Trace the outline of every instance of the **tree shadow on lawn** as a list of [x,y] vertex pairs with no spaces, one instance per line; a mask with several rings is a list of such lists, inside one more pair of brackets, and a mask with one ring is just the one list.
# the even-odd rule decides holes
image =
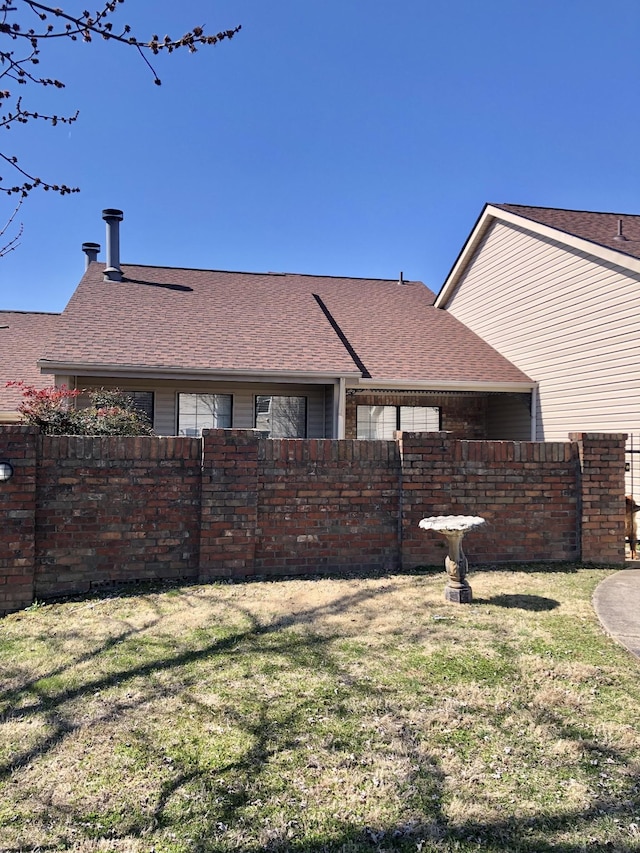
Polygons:
[[[310,607],[262,625],[245,609],[235,605],[235,610],[250,622],[249,627],[213,641],[196,650],[187,650],[174,655],[128,667],[95,677],[85,678],[82,684],[52,690],[38,687],[38,683],[109,651],[136,633],[142,633],[158,623],[159,616],[140,629],[130,628],[80,656],[67,666],[58,666],[18,687],[0,692],[0,700],[9,705],[2,717],[5,721],[39,718],[45,720],[49,733],[27,749],[11,754],[0,766],[0,782],[55,749],[73,732],[112,720],[120,714],[148,704],[156,699],[180,693],[191,685],[182,682],[178,687],[154,686],[153,677],[190,664],[201,662],[219,664],[225,656],[237,658],[255,651],[286,657],[291,665],[335,674],[342,670],[326,649],[336,635],[318,636],[306,633],[279,636],[279,632],[300,624],[306,627],[309,621],[326,613],[334,614],[356,607],[363,602],[389,590],[387,586],[379,590],[362,590],[316,607]],[[210,769],[197,766],[171,764],[173,778],[163,784],[152,814],[135,811],[121,818],[122,829],[109,831],[107,838],[141,837],[156,829],[173,824],[165,815],[166,805],[176,792],[187,786],[199,785],[215,808],[206,810],[216,816],[212,824],[207,817],[206,839],[220,835],[220,830],[246,803],[251,781],[260,775],[260,768],[276,753],[296,746],[295,740],[287,737],[288,724],[305,709],[297,704],[284,719],[272,720],[270,704],[265,703],[257,720],[239,718],[238,722],[251,745],[240,760],[217,766],[215,777],[230,773],[247,781],[231,793],[221,778],[212,779]],[[112,700],[105,714],[90,719],[74,719],[74,709],[66,710],[63,705],[140,678],[146,680],[145,691],[135,700],[123,704]],[[72,822],[89,829],[84,837],[96,839],[103,836],[90,830],[96,815],[80,815]],[[57,809],[49,803],[47,821],[51,826],[59,819],[62,825],[69,817],[68,809]],[[367,684],[355,684],[350,680],[348,690],[381,695],[381,690]],[[145,748],[151,762],[164,759],[155,743],[146,743]],[[2,847],[2,851],[47,849],[47,845],[39,844]],[[269,635],[276,641],[259,648],[259,642]],[[191,702],[195,708],[199,703],[191,696]],[[58,842],[49,849],[60,848]]]
[[[551,812],[542,816],[523,817],[509,816],[491,821],[451,821],[445,814],[444,803],[449,795],[446,776],[433,754],[417,756],[411,732],[406,726],[399,734],[414,762],[407,776],[400,783],[405,791],[408,820],[392,825],[353,823],[338,820],[324,838],[297,838],[305,813],[300,811],[300,821],[290,821],[291,836],[275,831],[266,843],[243,843],[243,853],[265,853],[273,851],[284,853],[386,853],[397,852],[448,853],[452,851],[487,851],[493,853],[579,853],[615,850],[619,853],[637,853],[639,836],[630,831],[628,842],[619,837],[614,841],[597,839],[589,833],[597,830],[589,826],[605,820],[615,823],[630,818],[640,810],[640,787],[632,775],[626,791],[597,797],[588,808]],[[223,841],[224,833],[241,819],[241,812],[260,789],[260,775],[265,764],[278,753],[295,746],[295,741],[287,737],[288,726],[285,719],[274,744],[274,726],[265,704],[258,720],[246,729],[254,738],[254,745],[239,761],[222,768],[220,772],[229,771],[241,782],[233,795],[213,786],[211,801],[223,804],[207,816],[206,825],[191,835],[191,849],[195,853],[213,853],[234,849]],[[560,737],[572,739],[585,749],[585,760],[596,766],[607,761],[627,762],[621,751],[604,748],[592,740],[590,733],[576,725],[568,725],[550,709],[543,713],[544,722]],[[166,820],[164,810],[170,798],[188,778],[179,776],[164,788],[154,815],[156,826],[170,828],[172,823]],[[584,836],[575,841],[553,839],[549,836],[575,833],[577,827],[583,827]]]
[[[135,634],[141,634],[156,626],[161,619],[160,615],[139,629],[131,627],[88,652],[77,657],[70,666],[62,665],[27,681],[21,686],[0,692],[0,702],[7,703],[8,708],[0,717],[0,721],[28,717],[44,712],[53,728],[52,733],[28,750],[9,757],[4,763],[0,762],[0,781],[15,770],[28,764],[36,757],[51,750],[67,735],[79,727],[57,717],[56,710],[66,703],[85,696],[90,697],[104,689],[125,684],[137,678],[149,680],[151,676],[191,664],[225,655],[235,655],[252,652],[250,647],[243,652],[239,647],[244,643],[254,641],[297,624],[305,624],[328,613],[340,613],[390,590],[388,586],[379,590],[362,590],[318,607],[311,607],[262,625],[247,610],[236,605],[235,610],[250,622],[250,627],[214,641],[197,650],[187,650],[172,656],[121,669],[96,678],[88,678],[80,685],[50,692],[37,688],[38,683],[62,674],[79,663],[85,663],[118,646]],[[315,653],[318,666],[328,667],[330,658],[320,654],[320,647],[333,641],[333,636],[318,637],[313,635],[294,642],[288,637],[284,637],[281,644],[271,644],[269,653],[285,655],[296,665],[300,648]],[[138,704],[144,704],[150,697],[148,693],[140,697]],[[29,701],[21,704],[26,696]]]
[[[391,851],[433,853],[482,850],[491,853],[578,853],[611,850],[627,853],[638,850],[638,839],[603,841],[603,830],[590,829],[602,820],[629,820],[640,811],[640,787],[624,752],[604,749],[594,742],[592,734],[575,723],[570,725],[551,709],[541,712],[539,724],[580,746],[586,763],[613,761],[628,768],[629,785],[615,796],[607,792],[593,797],[588,808],[563,811],[561,805],[540,817],[505,817],[492,821],[450,821],[444,805],[452,793],[436,753],[417,749],[416,728],[404,721],[396,734],[410,760],[410,768],[391,794],[404,798],[407,820],[387,825],[369,825],[336,817],[330,829],[305,832],[305,811],[301,803],[287,804],[295,817],[258,843],[252,838],[236,848],[227,836],[228,831],[244,832],[249,808],[261,797],[270,762],[288,752],[299,750],[300,716],[308,712],[304,701],[293,701],[286,713],[280,713],[265,699],[251,714],[230,711],[235,726],[242,731],[247,745],[238,756],[219,763],[214,769],[195,760],[174,760],[149,809],[133,810],[105,833],[94,817],[75,811],[73,825],[84,828],[82,838],[68,838],[68,843],[97,851],[100,841],[124,851],[122,844],[143,841],[151,848],[166,843],[166,833],[182,830],[174,809],[177,796],[199,811],[188,836],[173,843],[176,849],[207,853],[240,849],[245,853],[288,851],[292,853],[360,853]],[[182,692],[186,686],[172,687],[154,682],[152,677],[192,663],[207,662],[219,666],[225,657],[253,653],[263,638],[274,640],[260,650],[284,657],[291,665],[336,674],[343,670],[328,648],[336,634],[289,633],[278,638],[278,631],[303,626],[328,613],[345,612],[389,590],[388,586],[379,590],[364,590],[262,624],[245,609],[234,605],[250,626],[191,650],[123,668],[57,691],[34,693],[35,679],[0,695],[16,707],[3,717],[46,715],[52,732],[27,750],[10,756],[0,768],[0,780],[58,746],[69,734],[87,724],[68,720],[63,703],[139,678],[146,680],[146,691],[124,707],[115,702],[98,722],[144,705],[161,695]],[[483,602],[535,610],[550,610],[558,603],[536,596],[496,596]],[[147,631],[161,619],[160,613],[140,630],[129,626],[125,632],[78,657],[71,666],[98,657],[137,633]],[[1,848],[4,853],[20,853],[60,849],[65,837],[52,844],[37,843]],[[349,691],[380,698],[380,687],[349,676]],[[69,822],[69,807],[48,807],[47,823]],[[165,759],[160,745],[148,740],[144,745],[152,763]],[[192,696],[188,699],[198,717],[212,716],[213,710]],[[577,825],[584,827],[585,836],[580,842],[553,840],[549,837],[575,834]],[[53,667],[51,674],[62,674],[67,667]],[[599,839],[591,839],[590,832],[599,832]]]
[[[124,816],[120,827],[104,834],[95,828],[87,833],[86,842],[107,843],[114,850],[129,849],[119,845],[144,840],[150,849],[164,850],[164,845],[191,853],[216,853],[238,849],[246,853],[396,853],[452,853],[458,851],[497,853],[601,853],[612,850],[622,853],[638,853],[638,837],[630,832],[628,841],[618,835],[612,842],[595,826],[599,821],[626,822],[640,807],[637,783],[617,796],[608,795],[596,798],[591,806],[582,809],[550,811],[542,816],[522,817],[510,816],[485,822],[474,820],[450,821],[443,808],[449,794],[445,775],[433,756],[424,756],[399,783],[406,792],[408,820],[389,825],[338,820],[320,838],[317,830],[304,837],[305,810],[300,806],[285,825],[266,831],[263,843],[247,839],[238,846],[225,835],[230,831],[244,829],[246,811],[263,791],[262,775],[271,758],[297,746],[288,729],[296,730],[295,711],[275,722],[265,701],[252,721],[245,720],[244,727],[250,746],[239,759],[218,766],[213,774],[206,768],[176,762],[172,777],[163,784],[151,813]],[[205,802],[197,825],[189,828],[187,837],[177,835],[184,828],[168,808],[173,798],[180,794]],[[586,733],[577,729],[570,731],[560,724],[558,732],[580,739],[589,756],[625,758],[583,739]],[[60,849],[59,843],[2,847],[3,853],[24,853]],[[91,822],[91,815],[78,815],[77,822],[84,826]],[[559,839],[576,831],[584,833],[575,841]],[[412,748],[410,733],[403,733],[409,752]],[[83,850],[99,848],[83,846]],[[149,744],[151,754],[155,745]]]

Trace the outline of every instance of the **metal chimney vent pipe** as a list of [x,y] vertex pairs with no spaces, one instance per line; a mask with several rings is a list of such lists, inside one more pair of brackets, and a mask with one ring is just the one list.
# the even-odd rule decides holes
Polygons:
[[119,229],[119,224],[123,219],[123,211],[116,209],[106,209],[102,211],[102,217],[106,223],[106,258],[107,266],[104,271],[104,280],[113,281],[122,281],[122,272],[120,266]]
[[82,250],[85,254],[85,271],[88,269],[91,262],[96,262],[101,248],[100,244],[89,242],[82,243]]

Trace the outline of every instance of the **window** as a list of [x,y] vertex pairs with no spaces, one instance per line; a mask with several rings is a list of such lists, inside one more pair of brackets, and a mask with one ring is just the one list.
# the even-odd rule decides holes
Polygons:
[[401,430],[418,432],[423,431],[439,431],[441,426],[440,417],[440,407],[412,406],[399,406],[399,429]]
[[179,393],[178,398],[178,435],[201,436],[203,428],[231,428],[232,395],[210,394],[195,394]]
[[359,405],[357,408],[357,439],[393,439],[393,434],[397,427],[397,406],[363,406]]
[[150,424],[153,426],[154,420],[154,393],[145,391],[127,391],[126,394],[132,400],[135,409],[144,414],[148,419]]
[[267,396],[261,395],[256,397],[255,414],[256,428],[268,432],[271,438],[304,438],[306,433],[307,397],[294,396]]
[[358,405],[357,410],[357,438],[363,440],[392,440],[395,430],[417,431],[438,431],[440,427],[440,409],[436,407],[414,406],[378,406]]

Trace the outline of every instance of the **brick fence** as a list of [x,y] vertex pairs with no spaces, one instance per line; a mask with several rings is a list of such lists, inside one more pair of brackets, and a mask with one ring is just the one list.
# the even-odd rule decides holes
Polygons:
[[624,564],[624,435],[573,433],[567,443],[496,442],[456,440],[447,433],[399,433],[396,441],[269,440],[252,431],[212,430],[200,438],[42,436],[28,426],[1,426],[0,459],[12,462],[15,476],[0,487],[0,614],[28,606],[33,600],[86,591],[101,585],[156,578],[204,581],[222,577],[270,576],[369,569],[391,570],[443,563],[444,538],[418,529],[421,517],[445,514],[478,514],[489,522],[464,540],[471,562],[581,561],[618,566]]

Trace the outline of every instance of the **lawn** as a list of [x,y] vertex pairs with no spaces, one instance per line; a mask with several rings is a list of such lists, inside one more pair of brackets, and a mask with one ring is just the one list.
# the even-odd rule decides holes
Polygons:
[[191,853],[195,851],[288,851],[311,853],[494,851],[638,851],[640,847],[640,663],[604,634],[590,606],[593,589],[609,572],[587,568],[540,571],[535,567],[525,571],[483,570],[470,575],[476,602],[464,607],[443,602],[444,573],[175,587],[38,606],[0,620],[0,849],[4,851],[131,851],[135,853]]

